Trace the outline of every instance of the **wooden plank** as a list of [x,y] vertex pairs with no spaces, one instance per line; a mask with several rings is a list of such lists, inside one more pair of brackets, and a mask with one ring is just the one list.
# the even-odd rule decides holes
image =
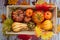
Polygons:
[[32,30],[31,32],[29,31],[24,31],[20,32],[6,32],[6,34],[24,34],[31,35],[35,35],[35,34]]

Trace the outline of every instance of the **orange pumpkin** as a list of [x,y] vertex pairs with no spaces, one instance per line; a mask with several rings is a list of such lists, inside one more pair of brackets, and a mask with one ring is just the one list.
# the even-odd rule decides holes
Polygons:
[[31,9],[27,9],[26,11],[26,15],[27,17],[31,17],[33,13],[33,10]]
[[45,19],[51,19],[52,17],[52,13],[49,11],[45,12],[44,15]]
[[38,24],[39,24],[44,20],[44,16],[42,12],[38,11],[34,12],[34,13],[32,17],[33,21]]

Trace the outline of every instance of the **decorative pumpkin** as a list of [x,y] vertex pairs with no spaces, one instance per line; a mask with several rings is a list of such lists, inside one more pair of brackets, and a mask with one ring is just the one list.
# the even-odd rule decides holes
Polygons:
[[24,22],[28,23],[29,21],[30,23],[31,19],[30,17],[25,17],[24,20]]
[[28,27],[30,30],[34,30],[35,26],[34,22],[29,22],[28,24],[27,22]]
[[24,17],[24,14],[22,10],[20,9],[17,10],[12,12],[12,18],[15,22],[19,22],[23,21]]
[[12,25],[12,29],[14,32],[18,32],[22,30],[22,29],[26,29],[27,31],[28,27],[27,29],[27,24],[16,22],[15,21]]
[[34,13],[32,17],[33,21],[38,24],[39,23],[40,23],[44,20],[44,16],[42,12],[38,11],[34,12]]
[[42,24],[42,29],[47,30],[52,30],[53,26],[51,20],[45,20]]
[[49,11],[45,12],[44,15],[45,19],[49,19],[48,20],[52,18],[52,13]]
[[31,9],[27,9],[26,11],[26,15],[27,17],[31,17],[33,14],[33,10]]

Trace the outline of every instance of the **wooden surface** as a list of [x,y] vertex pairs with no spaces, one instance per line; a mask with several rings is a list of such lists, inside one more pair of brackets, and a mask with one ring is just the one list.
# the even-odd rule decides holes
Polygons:
[[[2,13],[6,13],[6,8],[3,5],[5,3],[3,2],[4,0],[0,0],[0,17]],[[2,34],[2,24],[0,23],[0,40],[6,40],[6,37],[3,36],[3,34]],[[51,40],[60,40],[60,33],[59,33],[55,35],[51,38]],[[10,40],[15,40],[15,38],[18,37],[16,35],[12,36],[9,38]],[[57,24],[60,24],[60,18],[57,18]],[[58,0],[56,0],[57,1],[57,5],[59,2]],[[60,13],[58,15],[60,15]],[[60,7],[59,5],[58,6]],[[54,0],[55,1],[55,0]],[[54,2],[55,3],[55,2]],[[0,20],[1,20],[1,19]]]

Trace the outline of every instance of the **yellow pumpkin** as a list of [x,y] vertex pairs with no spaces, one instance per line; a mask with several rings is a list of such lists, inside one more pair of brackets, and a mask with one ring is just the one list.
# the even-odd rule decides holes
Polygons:
[[46,30],[49,31],[47,30],[52,30],[53,26],[51,20],[45,20],[42,24],[42,29]]

